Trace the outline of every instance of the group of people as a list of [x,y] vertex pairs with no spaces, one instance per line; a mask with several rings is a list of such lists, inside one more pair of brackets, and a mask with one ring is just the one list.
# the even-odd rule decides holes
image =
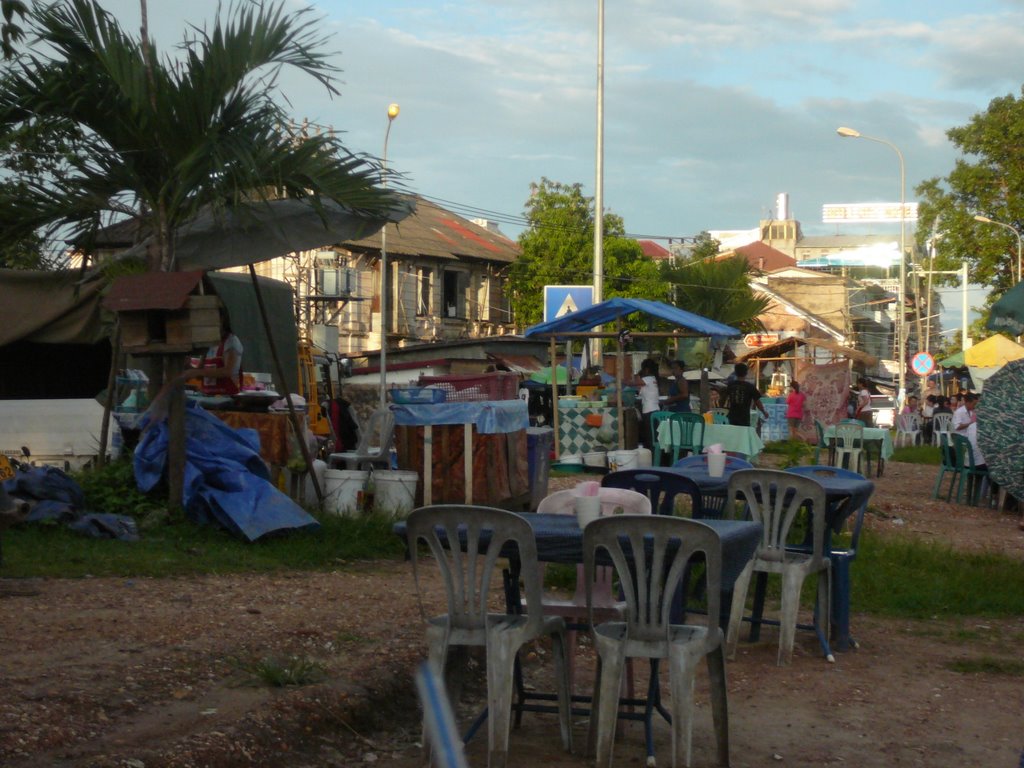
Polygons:
[[[647,358],[642,363],[636,378],[641,413],[640,442],[647,447],[652,447],[655,436],[651,434],[650,413],[661,410],[680,412],[691,412],[690,395],[683,362],[678,360],[670,361],[671,377],[665,398],[661,400],[658,362],[652,358]],[[712,402],[711,406],[727,408],[729,424],[740,426],[750,426],[750,411],[756,407],[767,419],[768,413],[761,401],[761,394],[755,385],[747,381],[748,367],[742,363],[738,363],[721,394],[713,390],[718,403]]]

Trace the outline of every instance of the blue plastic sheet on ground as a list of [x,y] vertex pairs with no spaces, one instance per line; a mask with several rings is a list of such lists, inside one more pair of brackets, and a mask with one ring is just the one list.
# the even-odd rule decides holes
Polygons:
[[[270,483],[268,469],[260,457],[258,432],[250,429],[234,429],[199,407],[189,404],[186,409],[186,460],[183,499],[187,515],[198,523],[215,522],[241,538],[254,541],[268,534],[297,530],[319,530],[319,522]],[[160,481],[166,465],[168,438],[167,424],[164,420],[145,429],[134,454],[135,475],[140,491],[149,491]]]

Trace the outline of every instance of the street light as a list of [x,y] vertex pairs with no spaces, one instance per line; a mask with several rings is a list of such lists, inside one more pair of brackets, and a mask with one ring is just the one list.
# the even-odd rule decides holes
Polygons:
[[995,225],[1010,230],[1017,237],[1017,283],[1021,282],[1022,276],[1022,238],[1020,232],[1014,227],[1003,222],[997,221],[982,215],[975,215],[974,219],[980,222]]
[[836,133],[842,138],[859,138],[883,144],[894,150],[899,160],[900,178],[900,248],[897,325],[898,385],[898,402],[902,403],[906,395],[906,383],[905,379],[906,357],[905,311],[906,257],[905,227],[906,219],[905,188],[905,167],[903,154],[897,146],[887,140],[862,134],[857,130],[847,127],[839,127]]
[[[381,344],[379,361],[380,371],[380,408],[387,408],[386,391],[386,363],[387,341],[387,265],[386,232],[386,221],[381,230],[380,293],[380,324]],[[390,103],[387,108],[387,115],[388,121],[384,139],[381,174],[382,186],[386,188],[387,184],[387,155],[388,139],[393,121],[398,116],[400,109],[398,103]]]

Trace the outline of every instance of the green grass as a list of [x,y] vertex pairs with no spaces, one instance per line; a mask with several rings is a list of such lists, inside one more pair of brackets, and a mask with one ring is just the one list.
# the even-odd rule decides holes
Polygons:
[[941,459],[938,446],[931,446],[920,445],[918,446],[907,446],[895,448],[890,461],[931,465],[936,465],[940,464]]
[[232,664],[245,678],[245,682],[250,685],[265,685],[271,687],[302,686],[317,683],[325,678],[325,670],[322,664],[311,659],[293,656],[283,659],[269,657],[257,660],[232,659]]
[[983,656],[975,659],[959,659],[945,664],[946,668],[956,672],[967,674],[993,674],[1019,677],[1024,676],[1024,661]]
[[328,570],[353,560],[384,558],[399,559],[404,551],[404,543],[392,533],[392,520],[377,516],[350,518],[325,515],[319,517],[323,528],[318,532],[303,532],[247,543],[218,528],[198,525],[186,520],[179,520],[144,530],[139,541],[132,543],[87,538],[57,526],[22,526],[3,533],[3,562],[0,566],[0,576],[9,578],[42,577],[52,578],[93,576],[162,577],[216,573],[269,572],[288,570]]
[[870,531],[863,531],[858,556],[851,569],[853,610],[894,617],[943,619],[960,616],[1012,617],[1024,614],[1024,568],[1019,561],[1002,555],[959,552],[950,547],[913,538],[895,537],[887,538]]

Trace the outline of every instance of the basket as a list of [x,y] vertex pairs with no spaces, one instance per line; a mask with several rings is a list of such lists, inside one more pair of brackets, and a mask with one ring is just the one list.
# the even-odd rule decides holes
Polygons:
[[421,376],[418,383],[422,386],[436,387],[444,390],[449,401],[518,400],[519,375],[511,372],[496,372],[495,373],[431,376]]
[[398,404],[433,404],[445,402],[447,396],[446,389],[434,386],[429,387],[415,387],[393,388],[388,390],[392,402]]

